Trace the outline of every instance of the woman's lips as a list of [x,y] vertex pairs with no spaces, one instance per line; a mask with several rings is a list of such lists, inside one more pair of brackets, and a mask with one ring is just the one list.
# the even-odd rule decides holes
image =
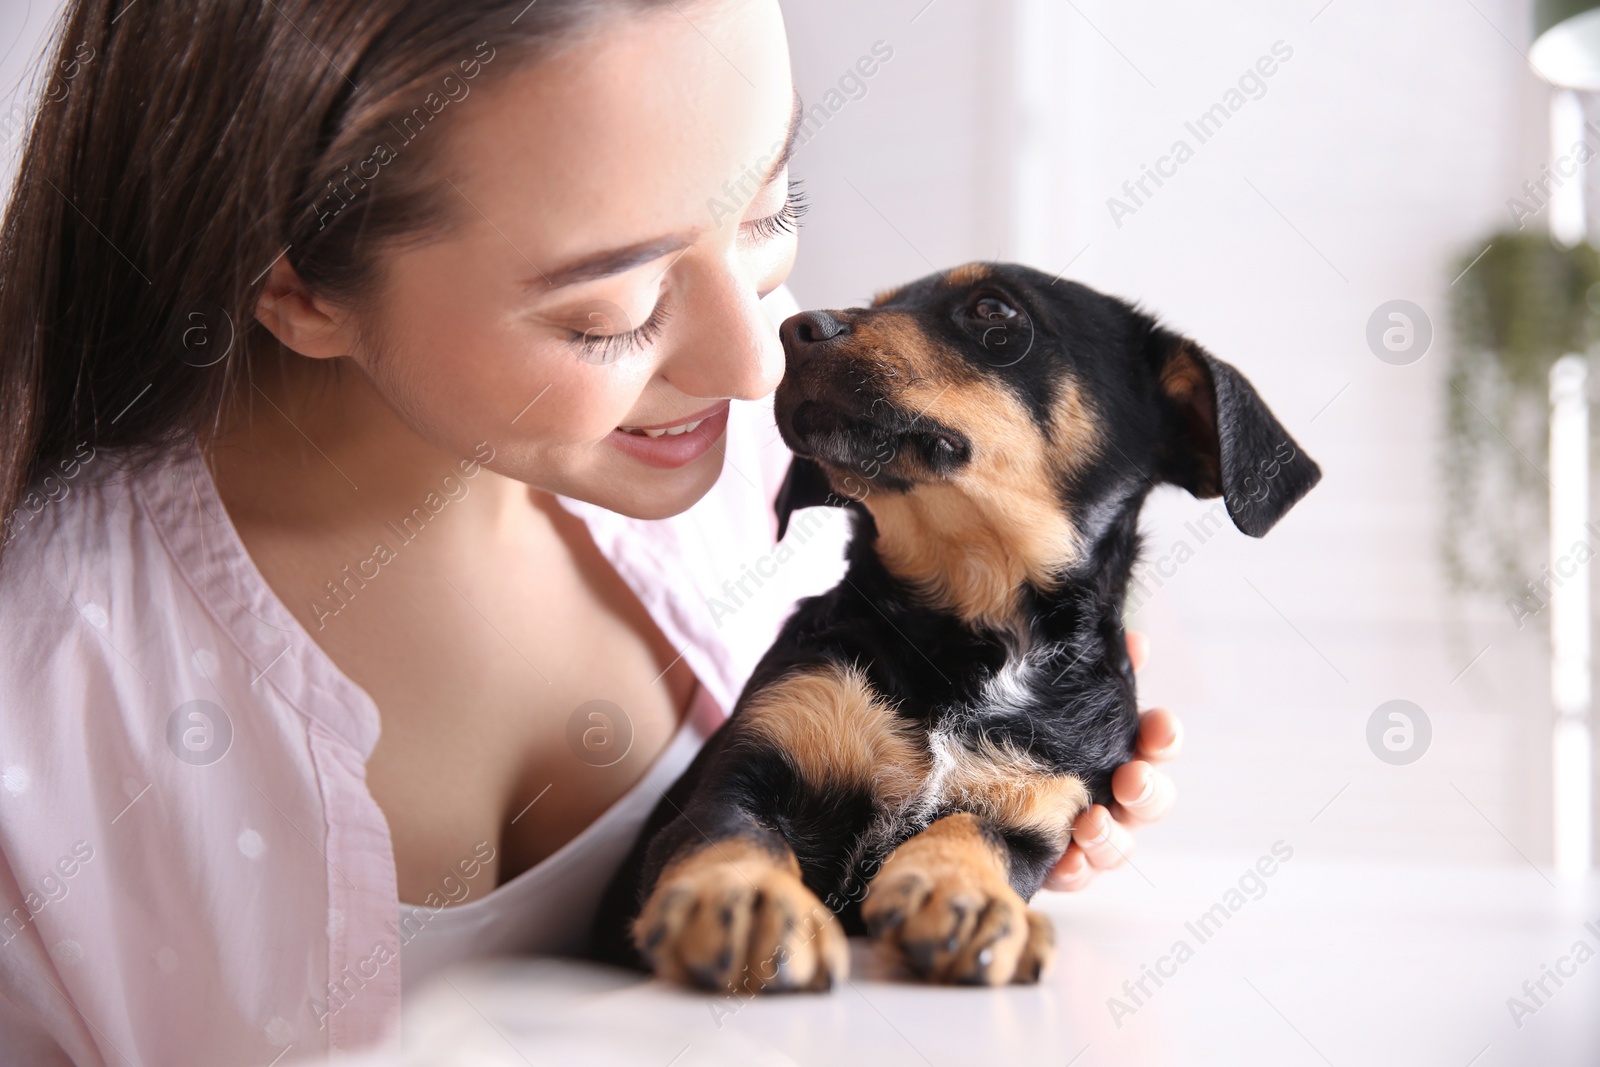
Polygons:
[[635,433],[619,428],[612,431],[605,439],[631,457],[649,466],[666,469],[681,467],[699,458],[709,451],[725,431],[729,409],[728,401],[724,401],[687,419],[681,419],[674,423],[634,429]]

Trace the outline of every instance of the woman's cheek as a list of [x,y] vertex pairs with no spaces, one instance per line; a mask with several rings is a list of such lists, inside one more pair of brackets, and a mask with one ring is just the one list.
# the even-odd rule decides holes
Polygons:
[[516,436],[545,443],[571,445],[597,442],[626,421],[637,405],[649,379],[635,380],[634,374],[618,373],[618,367],[590,367],[580,365],[553,379],[537,388],[545,392],[516,424]]
[[427,419],[438,427],[494,427],[498,434],[538,446],[573,446],[598,442],[639,407],[656,366],[648,352],[629,352],[604,365],[585,360],[582,349],[555,334],[550,326],[469,290],[446,294],[424,287],[396,302],[405,311],[392,332],[407,341],[389,365],[378,363],[394,390],[404,391],[411,409],[430,413]]
[[572,345],[550,335],[548,330],[513,321],[496,330],[484,330],[479,336],[465,338],[474,364],[467,379],[477,392],[471,403],[483,419],[500,420],[503,431],[517,438],[534,439],[554,444],[573,444],[600,439],[621,421],[646,383],[634,383],[627,368],[586,364]]

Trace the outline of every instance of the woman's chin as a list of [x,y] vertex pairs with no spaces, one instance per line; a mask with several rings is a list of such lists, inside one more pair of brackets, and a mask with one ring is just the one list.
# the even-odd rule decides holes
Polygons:
[[723,451],[717,448],[680,467],[665,469],[646,465],[628,456],[616,455],[608,457],[603,474],[585,483],[583,494],[570,494],[633,519],[661,519],[679,514],[689,509],[710,491],[723,471]]

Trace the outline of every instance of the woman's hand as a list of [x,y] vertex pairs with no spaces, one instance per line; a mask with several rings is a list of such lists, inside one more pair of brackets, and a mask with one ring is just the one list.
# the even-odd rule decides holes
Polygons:
[[[1153,765],[1173,758],[1179,754],[1182,736],[1180,721],[1171,712],[1160,708],[1141,712],[1136,758],[1116,768],[1112,778],[1112,790],[1115,802],[1109,811],[1105,805],[1092,805],[1080,814],[1074,823],[1072,843],[1044,884],[1045,888],[1073,891],[1084,888],[1098,871],[1119,867],[1134,849],[1132,829],[1163,818],[1175,798],[1175,786],[1171,779]],[[1148,656],[1149,642],[1143,633],[1129,632],[1127,636],[1129,656],[1135,671],[1141,670]]]

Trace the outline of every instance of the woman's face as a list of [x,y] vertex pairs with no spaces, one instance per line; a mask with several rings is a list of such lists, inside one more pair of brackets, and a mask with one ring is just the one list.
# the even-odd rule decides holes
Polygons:
[[439,163],[461,223],[444,237],[387,257],[380,303],[366,321],[381,343],[365,348],[353,325],[338,340],[412,432],[454,456],[468,455],[484,439],[496,448],[490,468],[520,481],[640,518],[677,514],[702,497],[721,473],[728,398],[755,399],[771,393],[783,372],[783,351],[757,300],[785,280],[795,253],[786,164],[794,100],[785,36],[777,0],[720,0],[714,3],[664,5],[658,14],[605,21],[590,40],[453,102]]

